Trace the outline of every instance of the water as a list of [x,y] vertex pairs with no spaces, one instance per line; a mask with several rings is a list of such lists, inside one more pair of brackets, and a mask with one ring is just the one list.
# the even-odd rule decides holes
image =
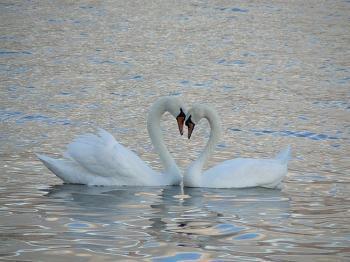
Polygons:
[[[349,1],[294,1],[290,2],[204,1],[179,2],[162,1],[140,2],[136,1],[70,2],[34,1],[10,2],[0,2],[0,77],[1,81],[0,108],[0,213],[1,259],[12,261],[106,260],[205,261],[344,261],[350,260],[350,192],[349,166],[350,52]],[[181,96],[189,106],[195,102],[206,102],[215,107],[222,118],[224,135],[209,166],[234,157],[270,157],[288,144],[292,145],[293,155],[282,191],[257,188],[236,190],[163,188],[90,187],[63,184],[38,161],[33,153],[38,152],[58,157],[75,136],[102,127],[155,168],[160,169],[159,159],[153,150],[146,131],[146,117],[149,106],[159,97],[166,95]],[[199,123],[190,141],[178,135],[176,123],[169,115],[165,115],[162,122],[166,142],[181,168],[186,167],[202,150],[209,133],[207,122]]]

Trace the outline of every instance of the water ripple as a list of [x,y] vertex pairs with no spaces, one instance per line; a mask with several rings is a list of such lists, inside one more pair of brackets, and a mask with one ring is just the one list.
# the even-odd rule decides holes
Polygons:
[[289,136],[299,138],[305,138],[318,141],[329,140],[331,140],[346,139],[341,137],[337,134],[331,135],[324,134],[320,134],[308,131],[302,131],[282,130],[278,131],[265,129],[251,129],[247,131],[242,130],[237,128],[229,128],[230,131],[237,132],[249,132],[253,133],[258,136],[266,135],[281,136]]
[[32,53],[28,51],[16,51],[8,50],[0,49],[0,56],[7,56],[22,55],[32,55]]
[[66,125],[70,125],[71,123],[71,121],[67,119],[58,119],[50,117],[43,115],[38,114],[34,115],[26,115],[19,118],[16,121],[17,124],[24,124],[28,122],[41,122],[52,125],[53,124]]

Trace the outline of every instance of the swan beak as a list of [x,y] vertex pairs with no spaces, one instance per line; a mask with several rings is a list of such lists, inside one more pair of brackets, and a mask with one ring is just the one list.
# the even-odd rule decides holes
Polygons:
[[190,139],[192,133],[194,128],[195,124],[191,122],[190,124],[189,122],[188,129],[188,139]]
[[183,128],[185,120],[186,115],[184,113],[182,110],[183,109],[180,109],[180,113],[176,118],[178,125],[179,131],[182,137],[183,133]]
[[177,120],[179,131],[182,137],[183,133],[183,129],[184,123],[185,118],[183,117],[178,117],[176,118]]
[[188,138],[189,140],[191,136],[194,128],[195,126],[196,125],[192,122],[191,117],[191,115],[186,121],[186,123],[185,123],[188,128]]

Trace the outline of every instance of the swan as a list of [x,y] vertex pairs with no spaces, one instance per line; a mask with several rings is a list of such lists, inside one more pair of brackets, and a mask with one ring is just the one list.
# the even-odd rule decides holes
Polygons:
[[210,136],[205,148],[196,161],[191,164],[184,174],[184,186],[191,187],[224,188],[240,188],[253,187],[280,188],[282,179],[287,173],[287,166],[291,153],[290,146],[280,152],[275,158],[267,159],[238,158],[225,161],[209,169],[202,173],[203,166],[212,154],[220,137],[220,120],[215,110],[208,105],[198,104],[190,109],[186,116],[185,124],[188,128],[188,138],[189,140],[195,126],[202,118],[206,118],[209,123],[211,130]]
[[150,138],[155,149],[159,156],[164,169],[162,173],[155,171],[132,151],[117,142],[113,136],[103,129],[99,129],[98,134],[89,134],[81,135],[72,142],[68,146],[63,159],[56,159],[40,154],[36,154],[37,156],[47,168],[66,183],[80,184],[102,186],[106,186],[117,185],[122,186],[126,185],[131,186],[152,186],[179,185],[182,181],[180,170],[164,144],[163,137],[161,132],[160,121],[162,115],[167,112],[176,117],[180,133],[182,136],[186,109],[181,99],[177,97],[164,97],[157,100],[150,108],[147,120],[147,127]]

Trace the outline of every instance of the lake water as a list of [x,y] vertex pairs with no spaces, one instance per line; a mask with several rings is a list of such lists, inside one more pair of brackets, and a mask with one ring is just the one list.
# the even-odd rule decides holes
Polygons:
[[[156,1],[1,1],[0,6],[0,122],[0,261],[114,261],[118,260],[185,261],[350,261],[350,156],[350,25],[350,1]],[[189,106],[195,102],[204,102],[216,107],[223,121],[223,137],[209,166],[234,157],[270,157],[290,143],[294,153],[281,191],[258,188],[244,189],[192,189],[177,187],[151,188],[139,187],[91,187],[76,185],[64,185],[36,159],[34,152],[59,157],[74,137],[101,127],[112,133],[119,142],[131,149],[156,169],[160,169],[159,158],[153,150],[146,129],[146,118],[149,106],[158,98],[165,95],[181,96]],[[163,131],[167,145],[180,166],[184,169],[202,150],[209,133],[207,122],[199,124],[190,141],[178,135],[176,122],[168,113],[162,120]]]

